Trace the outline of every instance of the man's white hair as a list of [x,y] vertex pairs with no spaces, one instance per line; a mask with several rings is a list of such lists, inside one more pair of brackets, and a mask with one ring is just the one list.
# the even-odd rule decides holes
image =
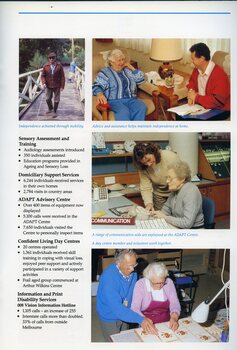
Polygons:
[[132,249],[116,249],[115,252],[115,262],[119,262],[118,261],[122,262],[124,258],[124,257],[127,253],[129,256],[135,256],[136,258],[136,252]]

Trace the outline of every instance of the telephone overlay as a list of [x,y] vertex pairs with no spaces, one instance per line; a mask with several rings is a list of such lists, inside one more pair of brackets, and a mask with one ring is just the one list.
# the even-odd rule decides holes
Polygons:
[[93,197],[94,201],[107,201],[108,199],[108,191],[107,187],[95,187],[93,190]]

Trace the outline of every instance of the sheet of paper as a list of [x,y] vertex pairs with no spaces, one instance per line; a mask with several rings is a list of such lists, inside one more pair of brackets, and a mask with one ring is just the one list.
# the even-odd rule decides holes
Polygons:
[[204,113],[208,111],[209,110],[207,110],[201,106],[197,104],[191,105],[185,104],[183,105],[171,108],[168,109],[169,112],[172,112],[177,114],[181,116],[182,116],[199,112]]
[[180,320],[181,327],[179,328],[182,330],[187,330],[189,334],[193,335],[198,341],[205,342],[215,342],[218,340],[215,338],[205,330],[206,329],[191,319],[191,317],[190,317],[183,320]]
[[186,327],[180,326],[176,332],[175,333],[181,342],[199,342],[199,340],[192,334],[188,331]]
[[111,338],[113,342],[123,343],[123,342],[127,343],[136,342],[141,342],[140,338],[139,338],[138,334],[130,330],[128,331],[123,331],[123,334],[122,338],[120,333],[112,335]]
[[141,340],[143,342],[148,343],[152,343],[161,342],[160,338],[156,335],[149,334],[145,334],[143,330],[141,329],[143,328],[137,328],[139,329],[135,329],[134,331],[138,336]]

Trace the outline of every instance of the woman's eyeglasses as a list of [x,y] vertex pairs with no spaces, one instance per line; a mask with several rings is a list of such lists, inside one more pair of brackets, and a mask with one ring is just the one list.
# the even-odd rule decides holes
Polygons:
[[167,176],[166,179],[166,181],[171,182],[179,177],[173,177]]
[[153,283],[151,280],[150,282],[153,288],[154,287],[162,287],[167,284],[166,281],[166,280],[163,282]]

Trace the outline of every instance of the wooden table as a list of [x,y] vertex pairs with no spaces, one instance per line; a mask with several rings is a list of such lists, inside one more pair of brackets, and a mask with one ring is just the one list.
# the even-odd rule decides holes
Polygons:
[[[184,78],[183,82],[178,85],[174,87],[169,88],[165,86],[163,86],[157,85],[159,89],[160,93],[159,97],[162,97],[165,101],[166,106],[166,110],[172,107],[173,107],[177,106],[178,102],[178,100],[187,97],[187,92],[186,94],[185,88],[190,77],[190,74],[177,70],[174,72]],[[167,119],[168,120],[173,120],[172,115],[171,113],[167,112],[166,111]],[[180,90],[180,94],[179,96],[179,92]]]

